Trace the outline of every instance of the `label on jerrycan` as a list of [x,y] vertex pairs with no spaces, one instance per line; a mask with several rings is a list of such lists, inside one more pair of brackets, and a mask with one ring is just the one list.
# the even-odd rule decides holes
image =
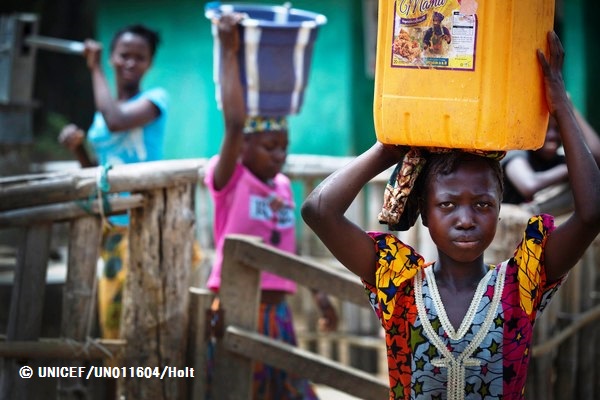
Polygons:
[[393,19],[393,36],[392,47],[389,51],[392,66],[413,68],[425,66],[440,68],[447,68],[467,70],[473,70],[475,59],[475,46],[477,34],[477,18],[475,14],[462,14],[460,1],[454,0],[438,0],[426,1],[400,0],[395,3]]

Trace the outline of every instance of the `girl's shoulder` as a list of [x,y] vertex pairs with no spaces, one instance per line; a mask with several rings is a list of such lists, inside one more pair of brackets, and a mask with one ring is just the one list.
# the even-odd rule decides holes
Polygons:
[[555,229],[554,219],[551,215],[545,214],[539,214],[529,218],[521,234],[521,239],[517,245],[512,257],[508,260],[508,264],[518,268],[525,268],[530,271],[538,271],[538,269],[543,267],[543,254],[548,237]]
[[167,92],[164,88],[158,87],[153,88],[141,91],[138,98],[143,99],[147,99],[154,103],[163,113],[166,109],[169,101],[169,96]]
[[276,185],[282,187],[291,189],[291,181],[289,177],[283,173],[280,172],[275,176],[274,181]]
[[166,90],[164,88],[160,87],[154,87],[152,88],[146,89],[140,92],[140,95],[147,97],[159,97],[168,98],[168,94]]
[[530,244],[534,246],[544,246],[548,236],[553,232],[555,228],[554,217],[548,214],[541,214],[530,217],[528,221],[523,236],[524,245]]
[[402,242],[399,238],[390,233],[376,232],[367,232],[374,242],[374,248],[377,260],[375,282],[371,284],[363,280],[362,282],[369,296],[369,301],[376,314],[385,326],[391,321],[396,309],[401,303],[404,308],[415,300],[410,288],[413,277],[426,266],[422,257],[411,247]]
[[377,256],[377,265],[378,273],[384,272],[382,270],[387,270],[402,281],[408,280],[414,276],[416,272],[426,266],[424,259],[415,249],[401,241],[398,237],[388,232],[367,232],[374,242],[374,249]]
[[405,243],[395,235],[389,232],[371,231],[367,231],[367,234],[375,241],[376,248],[381,249],[406,249],[410,250],[410,253],[422,257],[411,246]]
[[219,193],[223,194],[226,193],[234,187],[235,187],[238,181],[245,172],[250,173],[240,162],[236,162],[232,176],[227,183],[221,190],[217,191],[214,187],[214,173],[218,162],[220,158],[219,154],[211,156],[204,168],[204,176],[203,180],[210,192],[215,193]]

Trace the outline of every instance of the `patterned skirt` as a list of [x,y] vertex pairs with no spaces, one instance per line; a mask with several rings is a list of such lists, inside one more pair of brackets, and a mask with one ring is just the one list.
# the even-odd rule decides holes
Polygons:
[[[297,377],[285,371],[272,367],[256,361],[254,368],[253,400],[319,400],[310,382],[306,379]],[[293,325],[292,315],[286,301],[275,304],[261,303],[260,310],[258,332],[271,338],[296,346],[297,342]],[[209,341],[207,377],[207,391],[206,400],[211,399],[210,393],[212,372],[214,368],[214,342]]]
[[111,226],[105,225],[100,255],[104,265],[98,283],[99,324],[100,324],[101,337],[107,339],[114,339],[119,338],[119,333],[122,305],[122,298],[124,282],[128,266],[128,230],[126,226]]

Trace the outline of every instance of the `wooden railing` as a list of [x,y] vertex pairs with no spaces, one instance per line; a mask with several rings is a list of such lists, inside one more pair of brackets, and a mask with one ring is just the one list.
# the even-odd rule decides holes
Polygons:
[[[0,179],[0,228],[21,228],[23,235],[18,247],[6,336],[0,346],[0,355],[3,359],[0,387],[1,400],[49,398],[49,394],[37,390],[42,381],[34,379],[19,379],[19,369],[42,357],[50,357],[58,361],[57,366],[83,367],[83,360],[93,358],[114,358],[117,365],[135,369],[139,367],[173,367],[181,369],[187,365],[189,278],[195,222],[194,190],[205,160],[179,160],[117,166],[108,172],[109,193],[131,191],[131,197],[109,199],[111,213],[130,211],[129,250],[129,268],[122,305],[123,319],[120,341],[103,341],[90,337],[90,322],[94,317],[96,271],[102,224],[98,214],[99,208],[97,176],[99,168]],[[60,340],[39,340],[52,224],[62,221],[69,221],[67,275],[64,286]],[[154,379],[136,379],[129,376],[118,380],[119,393],[127,398],[152,399],[185,399],[187,395],[187,381],[178,378]],[[58,380],[57,399],[71,399],[82,392],[84,378]]]
[[[109,198],[110,215],[130,211],[130,264],[123,302],[123,322],[120,340],[109,341],[90,337],[90,322],[94,317],[96,267],[102,224],[99,214],[98,178],[99,168],[79,169],[0,178],[0,229],[18,229],[24,232],[16,256],[10,310],[6,335],[0,336],[0,355],[3,359],[0,392],[2,399],[40,397],[34,381],[18,379],[18,369],[30,361],[46,358],[59,361],[60,366],[82,366],[84,360],[115,359],[114,364],[131,368],[151,366],[161,368],[166,365],[179,368],[199,363],[190,360],[188,347],[190,248],[195,235],[205,244],[206,255],[211,252],[209,201],[195,204],[196,194],[205,201],[206,192],[201,183],[206,159],[193,160],[177,160],[116,166],[107,173],[108,193],[131,192],[132,196]],[[53,224],[69,223],[67,273],[64,287],[60,338],[40,338],[45,283]],[[189,390],[186,380],[123,379],[118,380],[120,394],[130,398],[187,398]],[[325,157],[306,157],[286,171],[297,180],[304,179],[306,190],[311,190],[316,183],[348,160]],[[350,370],[325,359],[314,360],[306,353],[315,370],[346,372],[374,387],[385,388],[376,378],[357,370]],[[63,399],[71,398],[84,386],[80,380],[59,379],[57,397]],[[301,246],[316,253],[318,242],[312,237],[312,246]],[[201,215],[199,229],[196,225],[196,214]],[[336,388],[335,377],[329,379]]]
[[[252,366],[255,359],[289,372],[368,400],[386,398],[389,390],[388,382],[377,378],[360,370],[335,363],[331,359],[283,343],[256,333],[260,292],[260,272],[267,271],[288,278],[308,288],[331,293],[339,299],[367,307],[366,296],[357,277],[341,270],[332,269],[304,258],[279,251],[259,242],[255,238],[233,235],[226,239],[220,297],[224,316],[225,336],[216,342],[215,373],[213,399],[251,399],[252,379]],[[230,382],[237,382],[233,387]]]
[[[48,393],[37,397],[35,381],[19,379],[16,371],[27,359],[45,358],[59,361],[61,365],[82,365],[83,361],[113,358],[123,367],[154,366],[196,367],[195,380],[118,379],[119,392],[129,398],[160,399],[184,399],[202,394],[203,336],[202,323],[210,294],[201,288],[203,280],[190,281],[191,246],[194,236],[201,243],[205,256],[204,269],[209,267],[212,248],[211,204],[202,182],[205,158],[118,166],[107,172],[111,192],[132,192],[131,197],[110,199],[112,213],[131,211],[131,266],[125,292],[123,333],[120,340],[108,341],[89,337],[89,321],[93,318],[95,298],[95,275],[101,229],[96,197],[98,168],[0,178],[0,229],[17,228],[19,236],[14,281],[6,334],[0,337],[1,376],[0,399],[31,398],[49,398]],[[228,240],[226,268],[242,269],[251,283],[262,269],[290,277],[306,289],[290,300],[298,326],[299,348],[288,348],[255,334],[256,314],[224,301],[228,323],[219,347],[219,367],[238,365],[240,385],[226,387],[246,399],[251,359],[259,359],[359,397],[372,398],[360,388],[370,388],[380,396],[385,376],[385,347],[375,315],[367,309],[368,304],[356,278],[342,269],[309,229],[299,222],[299,256],[282,254],[247,238],[235,237]],[[599,327],[598,323],[600,246],[597,240],[572,272],[564,287],[537,323],[527,390],[530,399],[595,398],[600,394]],[[69,223],[67,273],[64,289],[60,338],[40,338],[43,298],[53,224]],[[301,200],[326,176],[351,159],[347,158],[290,155],[286,171],[301,192],[298,196]],[[317,333],[311,313],[306,311],[302,297],[308,288],[323,289],[334,296],[342,316],[342,332],[326,335]],[[510,256],[528,218],[519,208],[504,206],[496,238],[486,255],[488,261],[498,261]],[[305,349],[314,342],[373,349],[379,359],[377,375],[358,371],[346,355],[339,364]],[[385,230],[376,220],[387,175],[385,172],[370,183],[350,208],[347,215],[365,229]],[[414,228],[399,235],[428,258],[436,257],[425,229],[418,223]],[[60,379],[57,398],[64,399],[81,388],[81,383]],[[257,291],[252,291],[236,304],[257,305]],[[222,290],[239,291],[235,283],[224,279]],[[188,346],[188,334],[195,340],[195,346]],[[91,206],[88,212],[81,207],[82,201]],[[230,374],[227,382],[235,381]]]

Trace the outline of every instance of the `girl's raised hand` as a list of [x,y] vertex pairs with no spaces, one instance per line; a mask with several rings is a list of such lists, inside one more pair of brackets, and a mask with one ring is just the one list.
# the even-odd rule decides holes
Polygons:
[[543,52],[538,48],[537,53],[538,59],[541,66],[544,77],[546,99],[549,111],[553,116],[559,107],[570,107],[570,102],[566,90],[562,74],[562,71],[565,53],[562,45],[558,37],[554,31],[550,31],[547,36],[549,51],[549,59],[546,58]]
[[227,13],[229,14],[224,14],[217,20],[212,21],[217,24],[219,36],[219,39],[223,48],[232,50],[234,52],[238,50],[240,45],[239,42],[239,33],[237,27],[238,22],[243,19],[244,15],[240,13]]
[[99,66],[101,58],[102,47],[101,43],[91,39],[87,39],[84,43],[84,52],[83,54],[86,59],[88,68],[93,69]]
[[73,151],[83,143],[85,137],[85,133],[80,128],[73,124],[67,124],[61,131],[58,138],[59,143],[69,149],[69,150]]

